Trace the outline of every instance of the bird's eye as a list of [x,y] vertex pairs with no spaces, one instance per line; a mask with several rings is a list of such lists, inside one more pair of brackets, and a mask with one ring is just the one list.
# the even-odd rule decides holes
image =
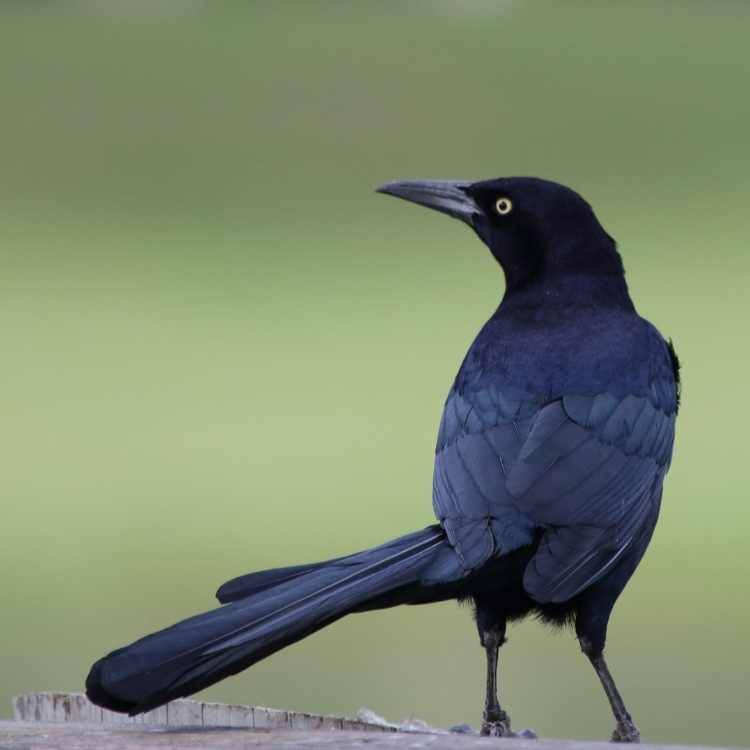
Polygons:
[[496,200],[495,206],[496,210],[499,215],[505,215],[509,214],[512,210],[513,206],[512,202],[509,198],[505,197],[501,197]]

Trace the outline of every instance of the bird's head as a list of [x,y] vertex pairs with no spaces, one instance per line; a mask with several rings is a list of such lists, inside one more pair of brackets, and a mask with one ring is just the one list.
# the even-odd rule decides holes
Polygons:
[[474,182],[413,180],[389,182],[376,190],[440,211],[461,220],[474,229],[504,269],[508,291],[572,276],[623,277],[622,265],[613,240],[601,226],[589,204],[576,192],[555,182],[529,177],[508,177]]

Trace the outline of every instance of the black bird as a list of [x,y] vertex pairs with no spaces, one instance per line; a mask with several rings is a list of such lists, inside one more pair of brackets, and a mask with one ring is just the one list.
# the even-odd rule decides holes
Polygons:
[[471,226],[504,270],[506,285],[502,300],[469,349],[447,397],[438,434],[433,485],[433,506],[440,523],[360,553],[322,562],[251,573],[223,584],[216,595],[223,606],[185,620],[109,654],[94,664],[86,682],[87,695],[97,705],[134,715],[193,693],[243,669],[352,612],[453,599],[471,600],[488,661],[482,733],[495,736],[512,735],[509,716],[498,703],[496,678],[499,648],[505,641],[506,623],[531,614],[558,625],[573,624],[582,649],[598,675],[617,721],[613,740],[635,742],[640,736],[615,685],[603,655],[610,612],[648,547],[659,513],[664,478],[670,464],[679,399],[678,361],[671,345],[634,309],[615,242],[602,227],[588,203],[570,188],[537,178],[517,177],[475,182],[443,181],[402,181],[385,184],[377,190],[448,214]]

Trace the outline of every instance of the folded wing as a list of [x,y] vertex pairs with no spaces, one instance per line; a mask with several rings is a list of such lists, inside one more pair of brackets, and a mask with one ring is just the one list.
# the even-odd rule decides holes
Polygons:
[[544,406],[535,418],[525,442],[508,475],[506,486],[520,511],[544,531],[538,550],[525,572],[524,585],[531,596],[540,602],[557,602],[569,599],[604,575],[646,529],[645,519],[658,510],[663,480],[671,457],[674,434],[675,413],[664,409],[647,396],[618,398],[605,393],[592,396],[567,396]]

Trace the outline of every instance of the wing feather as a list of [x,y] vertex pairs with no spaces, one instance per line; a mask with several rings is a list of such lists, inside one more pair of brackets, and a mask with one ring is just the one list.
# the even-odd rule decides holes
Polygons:
[[445,407],[438,438],[433,486],[434,510],[467,570],[475,570],[491,558],[532,542],[536,530],[542,530],[541,541],[523,579],[527,592],[540,602],[567,600],[601,578],[632,545],[650,535],[660,501],[663,479],[671,459],[677,403],[675,380],[657,369],[648,387],[635,393],[574,393],[551,399],[514,400],[494,381],[478,374],[464,390],[452,389]]
[[647,397],[627,396],[618,400],[606,393],[595,396],[568,397],[543,406],[534,422],[527,441],[508,475],[507,487],[520,511],[545,530],[537,552],[525,574],[524,586],[536,600],[559,602],[569,599],[604,575],[645,527],[645,522],[659,499],[674,432],[674,416],[654,406]]

